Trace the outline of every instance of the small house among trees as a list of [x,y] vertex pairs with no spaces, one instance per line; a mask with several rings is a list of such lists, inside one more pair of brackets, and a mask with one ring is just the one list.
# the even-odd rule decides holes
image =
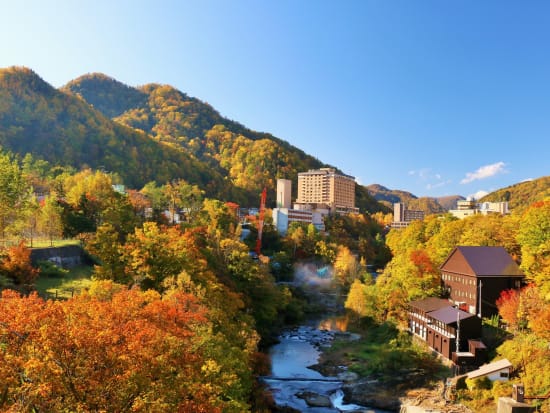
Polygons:
[[512,368],[512,363],[508,359],[504,358],[495,362],[483,365],[479,369],[472,371],[467,374],[467,379],[478,379],[483,377],[487,377],[490,381],[508,381]]

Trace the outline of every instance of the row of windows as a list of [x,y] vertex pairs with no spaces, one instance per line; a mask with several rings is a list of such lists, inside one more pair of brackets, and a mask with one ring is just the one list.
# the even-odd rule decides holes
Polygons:
[[453,296],[456,297],[461,297],[473,299],[475,298],[475,295],[472,293],[459,290],[454,290],[453,292]]
[[468,278],[446,274],[442,274],[442,279],[445,281],[450,281],[464,284],[465,285],[476,285],[476,279],[468,277]]

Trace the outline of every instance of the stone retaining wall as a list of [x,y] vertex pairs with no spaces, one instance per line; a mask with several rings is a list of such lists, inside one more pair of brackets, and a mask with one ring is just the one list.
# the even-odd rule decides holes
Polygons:
[[35,248],[31,250],[31,261],[34,267],[38,262],[48,260],[63,268],[71,268],[88,262],[86,255],[81,247],[76,245],[72,245],[68,246],[43,248]]

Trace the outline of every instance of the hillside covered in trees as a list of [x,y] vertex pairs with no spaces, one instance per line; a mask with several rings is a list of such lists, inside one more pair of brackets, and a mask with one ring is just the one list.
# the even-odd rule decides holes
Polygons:
[[529,205],[538,201],[541,201],[550,196],[550,176],[547,176],[515,184],[508,187],[497,190],[485,196],[478,201],[483,202],[509,202],[510,209],[518,209],[523,210]]
[[[153,180],[160,185],[172,179],[182,179],[201,188],[209,196],[238,203],[245,206],[256,206],[263,186],[273,191],[277,178],[296,179],[297,173],[326,165],[286,142],[269,134],[252,131],[238,123],[224,118],[211,106],[168,85],[150,84],[134,89],[102,74],[87,75],[70,82],[58,91],[29,69],[18,67],[0,69],[0,146],[23,156],[30,153],[55,165],[80,168],[90,167],[117,173],[122,183],[137,190]],[[364,211],[376,212],[387,210],[357,184],[357,205]]]
[[393,208],[393,204],[400,202],[406,204],[407,207],[412,210],[421,210],[428,214],[442,213],[451,209],[455,209],[457,200],[465,199],[460,195],[453,195],[441,197],[420,197],[420,198],[409,192],[401,190],[389,189],[379,184],[372,184],[365,187],[371,195],[377,200],[390,208]]
[[[494,404],[493,398],[511,394],[511,383],[523,383],[529,394],[544,396],[550,391],[550,376],[545,373],[550,360],[550,198],[525,205],[519,203],[510,215],[477,215],[461,219],[454,218],[449,214],[429,215],[422,221],[414,221],[405,229],[391,229],[385,240],[393,257],[373,283],[371,279],[353,281],[345,306],[359,318],[395,323],[406,329],[408,318],[408,302],[428,297],[445,297],[441,282],[441,266],[456,246],[502,246],[519,265],[526,277],[526,282],[521,290],[506,290],[496,302],[504,329],[498,319],[485,320],[486,328],[483,339],[495,360],[506,357],[514,366],[513,380],[504,384],[489,384],[472,392],[464,391],[459,394],[463,401],[474,407],[474,411],[484,411]],[[542,411],[550,411],[550,402],[542,400]]]

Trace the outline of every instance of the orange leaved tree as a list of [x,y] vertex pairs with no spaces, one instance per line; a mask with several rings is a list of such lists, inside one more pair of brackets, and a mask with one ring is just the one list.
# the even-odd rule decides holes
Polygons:
[[211,386],[207,373],[217,366],[207,353],[210,331],[206,310],[192,295],[176,291],[163,297],[157,292],[113,288],[112,281],[105,281],[93,292],[65,301],[44,301],[34,294],[23,298],[13,291],[4,291],[0,300],[0,411],[97,411],[114,412],[135,411],[154,412],[177,411],[210,412],[247,410],[247,405],[229,399],[222,394],[223,388]]

